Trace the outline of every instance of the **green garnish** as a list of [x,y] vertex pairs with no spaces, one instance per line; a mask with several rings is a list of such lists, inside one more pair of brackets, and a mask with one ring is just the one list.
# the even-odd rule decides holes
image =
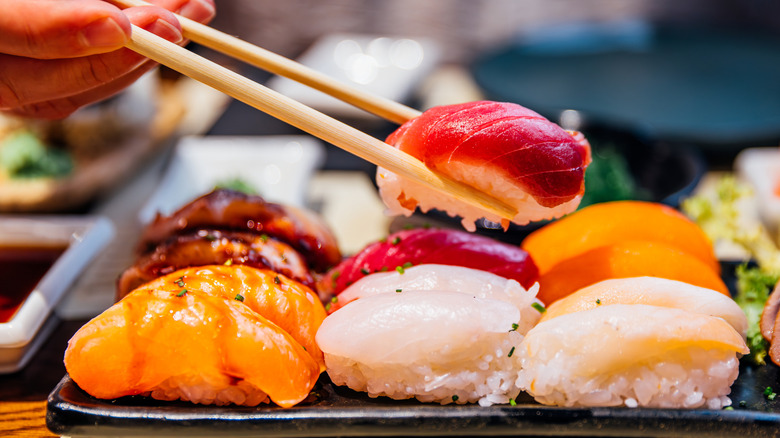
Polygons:
[[332,303],[328,302],[330,303],[327,303],[324,307],[325,310],[328,311],[331,309],[332,305]]
[[402,266],[398,266],[394,269],[400,274],[404,274],[404,268]]
[[740,402],[739,400],[739,407],[745,407],[747,406],[747,402],[745,400],[741,400]]
[[515,398],[514,400],[513,398],[509,400],[509,404],[512,406],[516,406],[517,404],[515,400]]
[[185,285],[184,280],[183,282],[183,277],[184,276],[180,277],[176,280],[175,279],[175,284],[178,286],[183,288]]
[[189,291],[186,289],[182,289],[181,291],[177,293],[177,297],[181,297],[187,293]]
[[723,410],[733,410],[735,409],[731,406],[726,406],[728,407],[724,407]]
[[401,293],[402,291],[403,290],[399,288],[399,289],[394,290],[398,293]]
[[240,294],[235,294],[237,295],[233,298],[237,301],[243,302],[244,301],[244,297]]
[[236,178],[227,179],[219,182],[215,185],[215,188],[220,189],[225,189],[232,190],[240,192],[251,195],[255,195],[259,194],[255,187],[252,184],[241,178],[236,177]]
[[408,262],[405,263],[401,266],[406,269],[410,268],[414,265],[412,264],[414,263]]
[[596,302],[597,305],[600,305],[601,304],[601,300],[599,299],[597,299]]
[[370,271],[369,270],[365,268],[361,268],[360,272],[364,275],[369,275],[370,273]]
[[515,347],[513,346],[510,350],[507,356],[508,357],[512,357],[512,355],[513,355],[515,351]]
[[385,272],[389,270],[390,269],[386,266],[382,266],[379,270],[378,272]]
[[769,295],[780,278],[780,276],[766,272],[757,267],[749,267],[745,264],[736,267],[737,284],[737,293],[734,299],[744,312],[748,320],[747,341],[750,352],[746,357],[758,366],[766,363],[765,359],[768,353],[769,343],[762,335],[759,325],[761,314]]
[[338,298],[339,297],[335,296],[331,298],[330,302],[332,303],[336,303],[338,302]]
[[519,327],[520,326],[516,323],[514,323],[513,322],[512,327],[510,331],[516,331]]
[[452,397],[452,401],[455,402],[457,402],[459,398],[457,395],[453,395]]
[[276,277],[275,275],[273,282],[274,280],[274,283],[278,285],[281,284],[281,281],[278,275]]
[[535,303],[532,303],[532,307],[541,313],[545,313],[546,312],[546,308],[541,304],[537,302],[533,302]]
[[401,238],[399,237],[395,237],[392,241],[393,246],[394,245],[397,245],[399,242],[400,244]]
[[48,146],[32,132],[23,130],[13,133],[0,142],[0,166],[11,178],[37,178],[48,177],[57,178],[66,176],[71,173],[74,167],[73,161],[68,151],[62,148]]
[[268,241],[269,237],[267,234],[261,234],[260,238],[264,244],[265,243]]

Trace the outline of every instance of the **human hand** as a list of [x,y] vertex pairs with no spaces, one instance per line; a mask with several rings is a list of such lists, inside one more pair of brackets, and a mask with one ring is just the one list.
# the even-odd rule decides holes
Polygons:
[[101,0],[1,0],[0,5],[0,110],[27,117],[54,119],[63,118],[82,106],[104,99],[122,90],[157,64],[123,47],[130,37],[132,23],[175,43],[184,43],[180,25],[171,11],[175,11],[182,16],[205,23],[213,18],[215,11],[214,0],[147,0],[157,6],[134,7],[123,10]]

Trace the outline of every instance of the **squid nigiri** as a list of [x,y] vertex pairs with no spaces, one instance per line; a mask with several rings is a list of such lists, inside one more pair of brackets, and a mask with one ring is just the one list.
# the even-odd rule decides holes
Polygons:
[[372,397],[385,396],[395,399],[416,398],[422,402],[455,403],[461,404],[478,402],[483,405],[508,402],[520,393],[514,382],[520,364],[513,352],[523,336],[512,328],[522,316],[515,306],[500,300],[480,298],[452,291],[407,291],[399,293],[382,293],[355,300],[327,317],[317,334],[317,341],[324,353],[328,374],[334,383],[367,392]]
[[442,290],[458,292],[485,299],[493,299],[510,303],[522,313],[515,330],[523,335],[540,320],[541,314],[533,305],[539,301],[535,299],[538,284],[527,290],[514,280],[504,278],[489,272],[464,267],[432,264],[423,264],[406,269],[384,273],[377,273],[366,276],[344,290],[333,304],[330,310],[335,311],[355,300],[383,293],[400,293],[416,290]]
[[[481,101],[432,108],[401,126],[386,139],[388,143],[421,160],[427,167],[489,194],[517,208],[517,214],[511,221],[521,225],[533,221],[559,217],[576,209],[584,191],[584,172],[591,160],[589,144],[581,133],[569,132],[527,108],[511,103]],[[424,212],[434,208],[446,211],[453,216],[460,216],[464,227],[471,231],[475,230],[474,221],[483,217],[508,227],[508,221],[445,195],[432,192],[415,183],[406,180],[380,167],[376,178],[380,193],[390,213],[410,215],[418,207]]]
[[244,266],[207,266],[182,270],[160,278],[137,289],[82,327],[70,340],[64,358],[66,369],[76,384],[92,396],[108,399],[131,395],[146,395],[163,400],[187,400],[195,403],[224,405],[229,403],[251,406],[270,401],[284,407],[295,405],[307,397],[323,368],[322,355],[313,338],[325,315],[324,308],[312,291],[275,273]]

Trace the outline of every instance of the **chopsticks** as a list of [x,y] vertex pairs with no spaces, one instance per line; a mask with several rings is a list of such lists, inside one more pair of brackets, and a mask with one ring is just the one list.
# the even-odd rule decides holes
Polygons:
[[236,73],[139,27],[133,25],[131,38],[126,47],[161,64],[214,88],[234,98],[370,162],[411,180],[507,219],[511,220],[516,214],[516,210],[507,204],[469,186],[432,171],[417,159],[379,140]]
[[[181,25],[184,37],[204,46],[233,57],[256,67],[301,83],[390,121],[401,124],[420,115],[419,111],[381,96],[377,96],[335,80],[328,76],[294,61],[217,30],[211,27],[182,16],[176,15]],[[108,0],[112,3],[122,7],[144,6],[150,4],[141,0]]]

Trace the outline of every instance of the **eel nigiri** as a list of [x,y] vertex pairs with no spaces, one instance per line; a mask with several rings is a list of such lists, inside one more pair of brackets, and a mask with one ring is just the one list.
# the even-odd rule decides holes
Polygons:
[[[533,221],[559,217],[576,209],[584,191],[584,172],[591,160],[590,147],[582,134],[567,131],[533,111],[512,103],[480,101],[454,105],[435,107],[404,124],[387,138],[388,143],[421,160],[427,167],[489,194],[517,208],[517,214],[511,221],[521,225]],[[424,212],[434,208],[462,218],[462,225],[472,232],[475,228],[474,221],[483,217],[508,227],[508,222],[492,214],[440,193],[435,193],[415,183],[406,180],[380,167],[376,179],[383,199],[390,213],[410,215],[418,207]]]
[[278,274],[245,266],[206,266],[178,271],[160,278],[139,288],[82,327],[70,340],[64,358],[66,370],[79,387],[94,397],[110,399],[131,395],[146,395],[163,400],[184,400],[204,404],[235,404],[251,406],[270,401],[284,407],[295,405],[307,397],[323,368],[321,353],[313,338],[325,315],[324,308],[312,291]]
[[564,406],[610,406],[684,408],[704,407],[718,409],[729,405],[730,386],[739,374],[738,356],[749,351],[742,336],[728,323],[721,318],[678,309],[641,304],[611,304],[566,314],[541,322],[527,333],[518,349],[522,365],[517,384],[541,403]]
[[291,246],[274,238],[254,233],[208,229],[200,229],[191,233],[174,236],[158,245],[152,252],[141,255],[134,263],[121,274],[117,283],[117,298],[120,299],[139,286],[161,276],[185,267],[231,263],[269,269],[282,274],[310,287],[314,287],[314,280],[302,256]]
[[217,189],[194,200],[168,216],[157,215],[153,221],[143,230],[139,245],[139,253],[144,254],[154,250],[156,246],[175,235],[205,228],[251,232],[275,238],[292,246],[303,256],[309,267],[318,272],[323,272],[341,261],[341,254],[334,235],[322,219],[309,211],[291,206],[267,202],[262,197],[226,189]]
[[319,295],[338,294],[348,286],[371,273],[386,270],[392,271],[399,267],[422,264],[441,264],[467,267],[487,271],[505,278],[516,280],[525,288],[530,288],[538,280],[538,272],[532,259],[527,252],[517,246],[497,241],[488,237],[451,229],[429,229],[419,228],[392,233],[385,239],[370,244],[326,273],[317,284]]

